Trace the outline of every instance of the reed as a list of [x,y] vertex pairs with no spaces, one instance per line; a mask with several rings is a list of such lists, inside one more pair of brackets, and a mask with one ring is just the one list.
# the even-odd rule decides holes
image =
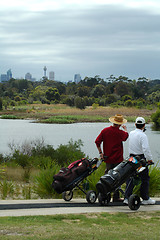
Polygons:
[[41,120],[43,119],[47,119],[53,116],[74,115],[78,115],[102,117],[106,119],[106,121],[107,121],[109,117],[114,115],[118,113],[123,115],[127,118],[141,116],[146,117],[144,118],[148,117],[148,121],[151,121],[151,115],[157,110],[153,109],[147,109],[149,108],[139,109],[135,107],[124,107],[126,106],[116,108],[109,106],[101,107],[103,106],[95,107],[97,108],[90,106],[82,110],[74,107],[70,107],[64,104],[49,104],[51,105],[43,104],[30,104],[22,106],[17,106],[13,107],[8,110],[4,110],[0,112],[1,115],[13,115],[17,118],[24,118],[37,119]]

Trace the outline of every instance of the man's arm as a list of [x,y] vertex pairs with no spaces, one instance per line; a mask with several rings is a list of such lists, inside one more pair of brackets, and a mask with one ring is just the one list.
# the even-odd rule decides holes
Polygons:
[[101,147],[102,139],[102,134],[100,133],[96,139],[95,142],[97,148],[101,158],[103,158],[103,155]]

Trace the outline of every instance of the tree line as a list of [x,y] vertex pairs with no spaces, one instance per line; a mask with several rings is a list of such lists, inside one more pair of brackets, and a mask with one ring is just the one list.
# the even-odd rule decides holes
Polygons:
[[15,79],[13,78],[6,82],[0,82],[0,109],[7,109],[8,106],[13,106],[36,103],[48,104],[55,103],[59,103],[66,104],[70,106],[74,106],[78,108],[83,109],[87,106],[109,106],[107,105],[116,106],[128,106],[130,107],[135,106],[139,108],[155,106],[159,105],[160,99],[160,79],[153,80],[149,80],[144,77],[140,78],[137,80],[128,78],[124,76],[115,77],[112,75],[104,80],[98,76],[92,77],[86,77],[78,83],[72,82],[67,82],[67,83],[56,81],[49,80],[46,78],[40,81],[32,82],[25,79]]

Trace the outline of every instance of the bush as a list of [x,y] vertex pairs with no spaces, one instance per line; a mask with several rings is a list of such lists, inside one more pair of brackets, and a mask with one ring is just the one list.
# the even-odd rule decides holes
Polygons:
[[56,165],[55,165],[51,168],[49,168],[41,170],[41,172],[35,177],[35,181],[34,192],[42,198],[51,198],[60,196],[54,191],[54,189],[52,187],[53,177],[56,173],[57,174],[60,169],[60,166]]
[[9,197],[13,197],[14,192],[14,188],[13,183],[8,181],[4,179],[1,183],[0,181],[0,194],[2,199],[6,199],[9,195]]
[[76,108],[83,109],[85,109],[86,105],[85,107],[85,100],[84,102],[83,98],[79,97],[76,97],[74,100],[74,104]]
[[154,166],[150,167],[150,179],[149,192],[151,196],[156,196],[154,195],[159,194],[160,190],[160,168],[158,167],[158,163]]
[[151,118],[154,123],[155,127],[159,129],[160,127],[160,111],[159,108],[156,112],[151,115]]
[[56,163],[61,166],[65,166],[70,164],[71,162],[79,159],[85,156],[85,155],[81,150],[81,146],[83,146],[83,144],[81,140],[75,141],[74,143],[72,139],[65,145],[59,145],[57,149],[55,149],[50,145],[45,145],[44,141],[42,138],[41,140],[30,141],[30,142],[26,141],[21,144],[21,146],[13,143],[9,144],[10,150],[11,148],[12,153],[7,159],[8,162],[13,162],[20,166],[27,171],[31,169],[32,167],[45,168],[48,164],[52,165]]
[[57,148],[55,152],[55,156],[54,156],[56,161],[58,165],[63,166],[67,166],[72,162],[79,159],[83,158],[85,155],[81,150],[81,146],[83,146],[83,144],[81,140],[80,140],[73,142],[72,138],[67,145],[62,145],[62,144]]
[[133,104],[132,100],[129,99],[125,101],[125,106],[130,107],[134,106],[133,105]]

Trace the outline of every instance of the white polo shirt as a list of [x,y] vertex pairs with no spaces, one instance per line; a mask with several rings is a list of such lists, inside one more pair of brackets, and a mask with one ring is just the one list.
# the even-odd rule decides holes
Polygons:
[[144,155],[146,159],[147,160],[151,160],[153,159],[150,149],[147,136],[146,135],[143,131],[144,130],[138,129],[136,127],[136,129],[130,132],[129,137],[129,154],[140,155],[140,154],[144,154]]

